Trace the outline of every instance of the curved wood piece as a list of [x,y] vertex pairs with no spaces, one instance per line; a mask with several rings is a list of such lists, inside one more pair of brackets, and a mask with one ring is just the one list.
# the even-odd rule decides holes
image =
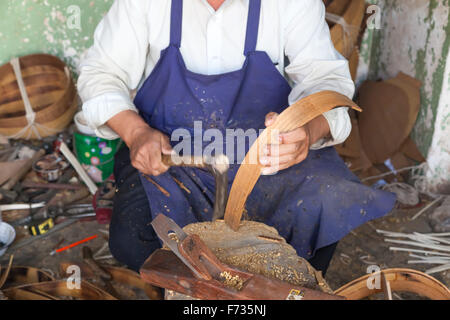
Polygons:
[[278,132],[288,132],[304,125],[325,112],[337,107],[344,106],[350,107],[361,112],[361,109],[351,100],[347,97],[334,91],[322,91],[311,95],[297,102],[288,108],[279,115],[275,123],[264,131],[255,142],[250,149],[238,171],[231,189],[225,213],[225,222],[234,230],[238,229],[246,201],[254,187],[260,176],[262,167],[259,163],[259,153],[263,146],[270,143],[272,137]]
[[[10,63],[0,66],[0,135],[13,136],[20,133],[22,137],[34,139],[54,134],[65,128],[72,120],[78,106],[75,85],[64,62],[55,56],[44,54],[35,54],[26,56],[20,58],[20,69],[25,89],[36,117],[35,119],[36,127],[33,129],[23,130],[29,124],[25,114],[24,104],[14,70]],[[35,135],[37,130],[40,136]]]
[[[365,10],[365,0],[353,0],[349,1],[341,0],[336,0],[327,8],[327,12],[334,13],[341,16],[346,22],[348,24],[357,29],[354,30],[350,30],[349,34],[345,35],[344,29],[340,24],[336,24],[330,28],[330,35],[336,49],[339,52],[348,59],[350,58],[358,39],[360,29],[364,18]],[[336,2],[336,6],[332,5]]]
[[[104,264],[100,264],[101,268],[105,270],[112,276],[112,280],[115,282],[140,289],[144,291],[150,300],[164,300],[159,289],[143,281],[138,273],[128,269],[119,267],[116,267]],[[85,267],[85,265],[81,265],[81,271],[87,278],[94,277],[94,272],[90,269]],[[64,274],[69,266],[75,264],[72,262],[61,262],[60,265],[61,273]]]
[[[450,300],[450,290],[443,284],[434,278],[422,272],[416,270],[399,268],[394,268],[381,271],[390,285],[392,291],[409,292],[415,293],[433,300]],[[353,281],[345,285],[334,292],[337,295],[343,296],[350,300],[360,300],[371,296],[378,293],[383,292],[383,281],[380,280],[381,287],[378,289],[369,289],[367,285],[367,280],[371,277],[377,276],[375,272],[374,274],[369,274]]]
[[108,293],[84,280],[81,279],[80,288],[69,289],[67,285],[67,280],[59,280],[57,281],[49,281],[23,285],[3,290],[3,292],[9,299],[16,300],[58,300],[62,297],[71,297],[83,300],[118,300]]
[[47,272],[38,268],[21,266],[15,266],[11,268],[11,269],[7,277],[4,288],[8,288],[17,284],[23,285],[26,284],[31,284],[41,282],[51,281],[55,281],[55,278]]

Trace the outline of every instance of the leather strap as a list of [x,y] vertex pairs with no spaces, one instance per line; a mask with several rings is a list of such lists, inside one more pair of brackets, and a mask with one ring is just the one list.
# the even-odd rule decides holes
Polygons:
[[354,102],[347,97],[334,91],[322,91],[311,95],[295,103],[289,107],[279,115],[275,123],[264,131],[255,142],[250,149],[239,169],[236,176],[231,189],[225,213],[225,222],[234,230],[238,229],[245,206],[245,202],[252,191],[261,174],[262,165],[259,164],[259,153],[262,147],[267,144],[276,133],[287,132],[302,126],[320,115],[337,107],[346,106],[354,109],[358,111],[362,111]]

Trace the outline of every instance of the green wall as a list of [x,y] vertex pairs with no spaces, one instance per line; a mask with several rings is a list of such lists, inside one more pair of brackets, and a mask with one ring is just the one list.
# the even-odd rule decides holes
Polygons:
[[[92,44],[94,29],[102,17],[109,9],[114,0],[0,0],[0,64],[7,63],[13,56],[20,56],[32,53],[46,53],[59,56],[74,70],[81,56]],[[71,6],[77,6],[79,10],[80,29],[75,28],[77,19],[76,11],[68,11]]]
[[[425,156],[432,142],[438,106],[441,95],[446,60],[449,53],[450,35],[450,19],[449,0],[367,0],[368,3],[378,4],[382,7],[383,19],[382,30],[369,30],[366,34],[361,51],[361,61],[358,84],[366,78],[386,78],[395,76],[400,70],[418,78],[425,84],[422,90],[422,106],[417,124],[414,131],[414,137]],[[13,57],[32,53],[43,52],[59,56],[75,71],[82,55],[92,44],[95,27],[114,1],[112,0],[0,0],[0,64],[6,63]],[[72,6],[77,6],[80,11],[80,29],[69,27],[76,19],[76,12],[67,11]]]

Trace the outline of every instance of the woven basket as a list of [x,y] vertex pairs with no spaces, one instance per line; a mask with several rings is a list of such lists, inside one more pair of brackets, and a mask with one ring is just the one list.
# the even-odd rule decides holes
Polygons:
[[342,25],[336,23],[330,27],[331,38],[337,51],[341,53],[345,58],[349,59],[354,54],[354,50],[358,39],[360,29],[364,18],[366,6],[364,0],[334,0],[327,8],[327,13],[329,13],[342,17],[347,24],[351,25],[352,29],[346,34]]
[[10,137],[32,139],[36,139],[55,134],[65,129],[72,121],[78,106],[76,90],[68,69],[64,63],[56,57],[44,54],[35,54],[19,58],[22,77],[28,97],[35,115],[34,125],[30,127],[26,114],[24,103],[12,65],[8,63],[0,67],[0,134]]

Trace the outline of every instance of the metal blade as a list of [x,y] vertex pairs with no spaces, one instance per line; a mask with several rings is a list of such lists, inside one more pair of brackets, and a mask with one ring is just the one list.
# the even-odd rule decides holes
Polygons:
[[[185,265],[191,269],[195,276],[201,278],[201,275],[181,254],[178,248],[178,243],[184,240],[188,236],[173,220],[162,214],[159,214],[151,223],[156,233],[163,243],[169,247]],[[176,239],[170,237],[169,234],[176,234]]]

